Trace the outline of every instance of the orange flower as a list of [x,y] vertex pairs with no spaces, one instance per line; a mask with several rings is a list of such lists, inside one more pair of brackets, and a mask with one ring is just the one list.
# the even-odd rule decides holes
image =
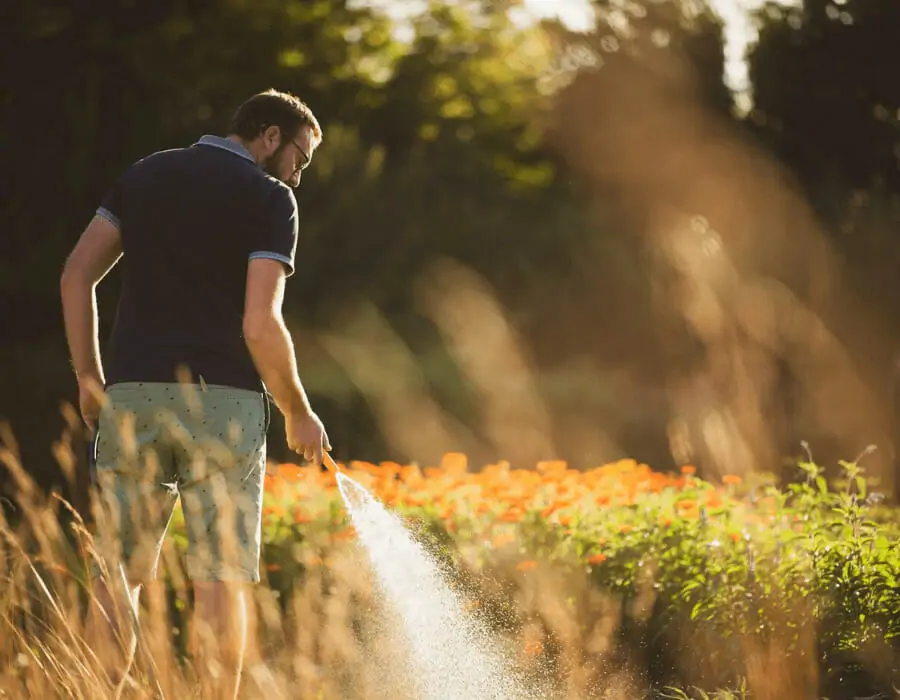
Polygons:
[[456,453],[446,453],[443,457],[441,463],[441,469],[448,474],[457,475],[462,475],[467,473],[468,461],[466,454]]
[[301,480],[304,475],[304,468],[292,463],[285,463],[278,466],[278,478],[288,482],[296,482]]
[[552,515],[560,507],[556,504],[551,504],[543,509],[541,512],[541,516],[546,519]]
[[283,504],[279,503],[275,503],[271,505],[264,508],[263,512],[263,516],[271,516],[279,519],[285,517],[286,513],[286,510]]
[[341,541],[354,539],[356,535],[355,527],[351,526],[350,526],[338,531],[333,534],[334,539],[341,540]]
[[400,476],[401,480],[408,484],[417,486],[421,484],[423,480],[423,476],[419,467],[415,465],[408,466],[404,466],[400,468]]
[[[724,475],[720,487],[689,495],[683,491],[697,486],[695,465],[680,465],[674,473],[654,472],[649,465],[628,458],[582,470],[571,469],[563,460],[542,460],[533,469],[513,468],[504,460],[470,472],[471,463],[465,454],[449,452],[434,466],[388,462],[375,463],[348,460],[341,468],[390,508],[426,506],[452,533],[462,521],[479,536],[490,521],[518,526],[533,511],[549,524],[557,524],[559,532],[578,537],[586,535],[577,524],[583,508],[625,506],[670,489],[684,498],[674,504],[673,512],[658,517],[659,526],[672,526],[674,518],[697,519],[706,507],[713,514],[735,503],[730,488],[745,482],[739,475]],[[292,464],[267,464],[264,515],[267,527],[275,528],[279,522],[304,524],[318,521],[327,526],[336,541],[354,536],[352,529],[344,530],[341,516],[329,523],[328,512],[340,504],[334,473]],[[770,520],[775,504],[768,496],[747,522]],[[512,533],[484,539],[498,547],[517,539]],[[605,560],[604,547],[595,543],[596,553],[587,559],[596,564]],[[634,524],[611,525],[622,533],[632,532]],[[538,562],[522,562],[521,571],[531,570]],[[741,536],[727,534],[735,540]]]
[[558,460],[539,461],[536,466],[536,471],[549,477],[557,477],[566,472],[568,466],[566,462]]
[[720,508],[723,504],[722,498],[720,496],[717,492],[711,491],[706,499],[706,505],[711,508]]
[[474,513],[477,515],[483,515],[491,511],[491,503],[486,499],[478,501],[474,508]]
[[519,563],[515,568],[520,571],[525,572],[529,571],[533,569],[537,566],[537,562],[533,560],[526,560]]
[[299,508],[294,508],[294,522],[297,524],[307,524],[313,522],[314,518],[307,512]]
[[678,516],[684,519],[695,520],[700,518],[700,505],[697,500],[691,499],[676,502],[676,510]]
[[524,511],[519,507],[514,506],[499,515],[498,520],[505,522],[509,522],[513,523],[521,521],[521,520],[524,515]]

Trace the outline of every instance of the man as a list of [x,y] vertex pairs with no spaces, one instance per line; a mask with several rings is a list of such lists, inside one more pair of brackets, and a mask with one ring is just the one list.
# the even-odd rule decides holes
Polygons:
[[[286,278],[294,273],[298,228],[297,204],[293,194],[323,135],[310,108],[290,94],[270,90],[250,97],[234,114],[227,138],[205,135],[193,146],[157,152],[128,167],[106,196],[66,262],[60,283],[65,328],[78,385],[82,419],[95,434],[95,485],[100,498],[99,539],[115,551],[135,607],[141,585],[154,579],[162,540],[177,497],[181,496],[188,536],[187,568],[195,595],[194,650],[198,673],[209,697],[234,697],[238,691],[244,650],[246,585],[259,581],[261,509],[268,419],[266,389],[284,416],[288,446],[318,465],[331,447],[321,421],[312,410],[297,373],[294,348],[281,313]],[[123,267],[122,290],[105,368],[98,350],[95,287],[121,258]],[[105,624],[95,605],[87,625],[97,639],[95,650],[115,646],[116,623]],[[116,599],[105,578],[97,577],[94,589],[97,602],[110,614]],[[124,657],[109,662],[112,682],[123,679],[135,650],[132,636]],[[215,650],[220,640],[235,640],[234,648]]]

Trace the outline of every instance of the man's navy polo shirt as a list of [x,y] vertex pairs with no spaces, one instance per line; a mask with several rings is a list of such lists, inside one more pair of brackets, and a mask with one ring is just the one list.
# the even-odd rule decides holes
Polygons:
[[266,173],[243,146],[224,138],[206,135],[190,147],[156,152],[126,169],[96,211],[120,229],[123,247],[122,288],[107,360],[107,385],[123,382],[177,382],[179,367],[186,367],[195,381],[260,391],[264,388],[243,338],[243,316],[248,260],[261,257],[280,260],[293,275],[298,232],[297,202],[290,187]]

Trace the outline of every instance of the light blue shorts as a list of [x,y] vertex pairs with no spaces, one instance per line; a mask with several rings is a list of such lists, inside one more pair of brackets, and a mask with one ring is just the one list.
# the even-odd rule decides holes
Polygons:
[[98,544],[104,563],[123,564],[129,581],[137,583],[155,578],[162,544],[176,505],[180,496],[187,538],[186,574],[193,580],[258,582],[261,541],[261,517],[266,456],[266,432],[269,424],[268,403],[263,393],[216,385],[203,386],[173,383],[119,383],[106,389],[107,402],[101,413],[95,444],[94,482],[100,506],[97,523]]

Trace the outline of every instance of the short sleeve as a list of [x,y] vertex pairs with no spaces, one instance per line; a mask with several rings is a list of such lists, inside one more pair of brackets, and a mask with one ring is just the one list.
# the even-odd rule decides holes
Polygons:
[[96,211],[96,215],[100,216],[108,220],[121,231],[122,227],[123,210],[122,203],[122,179],[120,176],[108,191],[102,200],[100,205]]
[[250,254],[249,259],[267,258],[281,261],[287,267],[287,276],[293,275],[295,267],[295,258],[298,235],[298,208],[293,192],[289,187],[278,185],[267,198]]

